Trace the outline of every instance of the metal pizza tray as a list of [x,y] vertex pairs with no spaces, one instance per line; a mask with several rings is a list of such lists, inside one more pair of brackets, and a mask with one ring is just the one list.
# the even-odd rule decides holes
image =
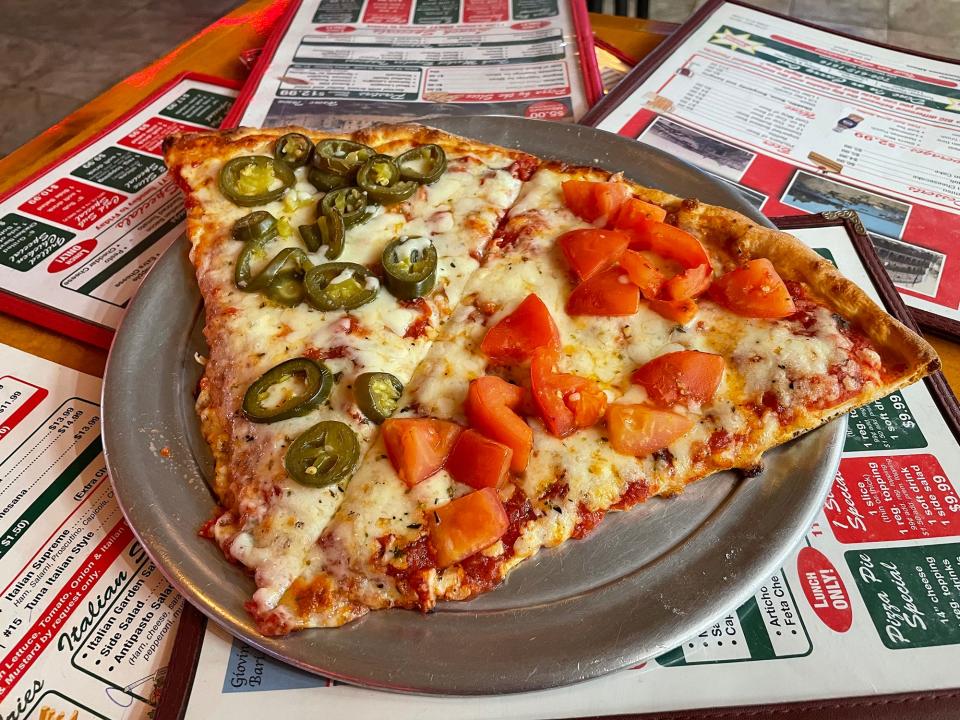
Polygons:
[[[152,559],[185,597],[230,633],[273,656],[304,669],[363,686],[417,693],[476,695],[531,691],[578,682],[637,664],[677,646],[741,604],[778,569],[815,518],[836,472],[846,430],[843,418],[767,454],[764,473],[749,480],[725,472],[691,485],[679,498],[652,500],[625,513],[613,513],[588,537],[542,553],[517,569],[502,587],[471,601],[444,603],[429,615],[403,610],[379,611],[343,628],[311,630],[276,639],[260,636],[243,607],[255,584],[241,568],[227,562],[212,542],[199,538],[196,530],[213,515],[214,500],[206,484],[213,466],[192,406],[201,368],[194,353],[204,353],[202,306],[188,258],[186,239],[179,240],[156,265],[131,306],[112,346],[103,387],[104,445],[110,474],[122,511]],[[764,219],[726,185],[652,147],[591,128],[504,117],[458,117],[430,123],[452,132],[561,160],[620,171],[640,183],[736,209],[768,226]]]

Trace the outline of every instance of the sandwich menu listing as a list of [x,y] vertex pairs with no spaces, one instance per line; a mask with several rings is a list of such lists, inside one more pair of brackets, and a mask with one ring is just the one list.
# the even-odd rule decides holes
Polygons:
[[[940,319],[940,328],[960,332],[960,63],[935,60],[847,38],[739,4],[715,2],[700,10],[678,33],[682,38],[674,47],[638,67],[615,92],[594,108],[584,121],[602,129],[635,138],[696,165],[739,189],[750,202],[768,216],[803,214],[848,208],[857,211],[883,264],[909,307]],[[932,324],[927,316],[920,315],[921,323]]]
[[330,131],[351,131],[378,121],[387,122],[452,115],[501,114],[553,120],[572,120],[580,117],[603,92],[583,0],[302,0],[293,2],[261,56],[226,125],[265,126],[299,125]]
[[148,558],[127,525],[113,496],[102,453],[99,380],[0,344],[0,716],[6,720],[58,720],[147,718],[161,691],[183,601]]
[[[375,720],[386,715],[399,719],[511,717],[521,719],[588,716],[801,701],[960,687],[960,668],[955,661],[960,632],[960,446],[926,383],[918,383],[850,413],[841,463],[823,508],[798,547],[745,604],[700,633],[641,666],[571,687],[516,695],[481,698],[445,698],[404,696],[351,687],[285,666],[208,624],[186,717],[193,720],[234,712],[243,717],[315,707],[325,715]],[[881,303],[844,225],[791,230]],[[706,591],[689,578],[691,591]]]
[[93,139],[0,198],[0,309],[106,348],[127,305],[152,265],[183,231],[185,214],[182,194],[168,174],[162,158],[162,140],[172,132],[217,128],[231,105],[236,92],[215,79],[185,76],[167,85]]

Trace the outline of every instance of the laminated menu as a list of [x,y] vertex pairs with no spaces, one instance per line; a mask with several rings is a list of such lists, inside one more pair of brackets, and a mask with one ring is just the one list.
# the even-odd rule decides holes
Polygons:
[[166,171],[160,147],[165,136],[176,131],[218,128],[233,101],[237,91],[223,79],[189,74],[177,77],[113,123],[41,171],[0,196],[0,310],[102,347],[108,347],[127,305],[151,267],[173,241],[184,232],[185,214],[182,194]]
[[[170,664],[184,677],[197,665],[191,691],[169,701],[168,710],[185,702],[187,720],[219,716],[258,717],[267,713],[294,713],[307,706],[319,715],[357,719],[404,718],[560,718],[809,701],[829,699],[832,706],[861,704],[867,709],[884,700],[877,693],[924,692],[960,686],[960,666],[955,662],[960,636],[960,408],[939,374],[851,413],[840,465],[823,508],[793,553],[740,607],[680,645],[639,666],[574,686],[523,694],[477,698],[414,697],[361,689],[285,666],[208,623],[198,657],[185,651]],[[830,219],[819,216],[777,219],[780,224],[812,247],[896,316],[911,321],[853,214]],[[469,636],[469,613],[464,613],[465,636]],[[347,628],[313,632],[350,632]]]
[[0,344],[0,716],[20,720],[68,720],[148,718],[162,691],[178,622],[184,606],[181,598],[152,563],[126,523],[115,499],[105,466],[101,439],[100,380]]
[[500,114],[552,120],[573,120],[581,117],[603,92],[584,0],[293,0],[260,56],[225,126],[269,126],[300,125],[315,129],[348,132],[375,122],[392,122],[455,115]]
[[707,3],[584,118],[584,123],[640,140],[696,165],[733,186],[768,217],[848,209],[856,210],[890,277],[922,326],[960,336],[960,87],[960,62],[909,52],[853,38],[737,2],[714,1]]

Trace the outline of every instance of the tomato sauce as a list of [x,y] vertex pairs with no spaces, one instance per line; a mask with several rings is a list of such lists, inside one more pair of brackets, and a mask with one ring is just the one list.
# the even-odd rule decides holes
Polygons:
[[611,508],[614,510],[626,510],[646,500],[649,496],[649,487],[645,481],[643,479],[630,481],[620,498]]
[[601,510],[591,511],[581,503],[578,509],[578,521],[572,533],[571,537],[575,539],[582,539],[588,535],[601,521],[605,515],[605,511]]
[[529,180],[532,175],[538,168],[539,164],[539,160],[531,156],[521,156],[510,166],[509,170],[513,176],[520,180],[525,181]]

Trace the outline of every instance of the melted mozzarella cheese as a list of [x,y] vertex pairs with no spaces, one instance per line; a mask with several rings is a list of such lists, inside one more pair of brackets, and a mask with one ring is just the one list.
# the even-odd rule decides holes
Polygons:
[[[345,422],[356,432],[362,450],[368,446],[376,429],[357,408],[352,391],[353,378],[365,371],[387,371],[406,383],[431,342],[435,330],[409,339],[406,332],[423,314],[401,306],[373,277],[365,287],[378,290],[375,300],[354,310],[322,313],[304,303],[291,308],[274,305],[258,293],[244,293],[234,286],[234,268],[242,245],[229,237],[234,222],[251,211],[266,210],[276,217],[283,233],[267,244],[252,270],[255,274],[284,247],[304,248],[294,228],[317,221],[317,202],[322,196],[306,179],[305,167],[295,170],[296,184],[279,199],[259,208],[239,208],[220,196],[215,179],[225,158],[181,168],[204,217],[191,219],[192,256],[205,299],[211,351],[206,377],[218,387],[202,391],[198,406],[217,459],[217,489],[227,509],[214,526],[213,534],[226,553],[254,571],[258,589],[253,600],[259,614],[274,608],[292,581],[303,573],[309,549],[337,509],[343,494],[340,488],[310,488],[291,481],[282,465],[287,446],[300,434],[322,419]],[[462,162],[451,152],[450,170],[431,186],[422,186],[406,203],[388,208],[378,207],[367,221],[346,231],[344,252],[337,260],[371,266],[379,262],[384,246],[401,235],[422,235],[436,247],[439,261],[437,289],[425,299],[432,323],[439,325],[459,298],[464,282],[479,264],[470,254],[482,255],[504,212],[519,192],[520,182],[509,173],[512,157],[493,154],[486,163]],[[338,378],[327,402],[305,416],[266,424],[249,423],[237,410],[248,384],[282,361],[306,354],[321,358]],[[316,265],[326,261],[325,252],[307,254]],[[248,148],[244,152],[269,152],[270,147]],[[350,273],[342,273],[334,282],[346,281]],[[222,426],[228,437],[216,436]]]

